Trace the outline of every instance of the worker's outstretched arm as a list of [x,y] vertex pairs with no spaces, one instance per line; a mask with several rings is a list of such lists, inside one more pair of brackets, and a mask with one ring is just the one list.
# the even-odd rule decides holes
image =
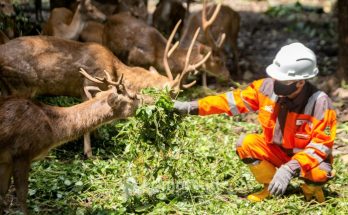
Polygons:
[[259,110],[258,92],[263,80],[258,80],[250,84],[247,88],[242,90],[240,89],[233,90],[225,93],[212,96],[208,96],[204,98],[200,99],[196,101],[185,102],[175,101],[174,108],[179,112],[183,114],[191,114],[206,115],[226,113],[231,116],[249,112],[253,112]]

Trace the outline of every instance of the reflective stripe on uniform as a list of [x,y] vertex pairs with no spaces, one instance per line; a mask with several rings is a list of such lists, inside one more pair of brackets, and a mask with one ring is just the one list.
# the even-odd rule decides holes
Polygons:
[[312,142],[308,144],[307,147],[309,147],[314,148],[318,150],[327,156],[331,154],[332,152],[332,150],[328,147],[322,144],[314,143]]
[[314,158],[319,162],[317,163],[321,163],[323,160],[320,156],[316,154],[314,149],[308,148],[303,151],[304,152]]
[[265,78],[259,90],[259,92],[260,92],[274,102],[276,102],[276,101],[278,97],[274,92],[273,87],[273,80],[270,78]]
[[292,149],[294,154],[295,154],[304,150],[303,148],[294,148]]
[[278,145],[282,145],[283,134],[282,134],[279,121],[277,117],[275,128],[274,131],[273,139],[273,143],[277,144]]
[[321,91],[318,91],[312,95],[308,100],[307,105],[305,107],[304,114],[311,115],[313,114],[314,107],[316,102],[319,97],[327,95],[325,93]]
[[249,104],[244,98],[242,95],[242,93],[240,93],[240,96],[242,100],[244,105],[246,108],[247,109],[249,110],[247,111],[253,111],[253,110]]
[[233,93],[234,92],[227,92],[226,95],[228,103],[230,110],[230,112],[234,115],[240,114],[239,113],[239,111],[237,107]]
[[278,98],[278,96],[273,92],[271,96],[270,95],[270,99],[274,102],[276,102],[276,101]]

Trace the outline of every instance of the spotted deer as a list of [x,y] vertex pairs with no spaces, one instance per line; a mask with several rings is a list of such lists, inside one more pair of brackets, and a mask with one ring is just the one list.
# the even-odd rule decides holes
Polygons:
[[[15,97],[10,97],[0,98],[0,201],[0,214],[3,214],[4,204],[4,199],[9,187],[11,180],[13,176],[18,201],[24,214],[28,214],[28,211],[26,202],[28,190],[28,179],[31,162],[39,159],[43,157],[52,149],[77,138],[85,133],[94,129],[99,126],[112,120],[126,118],[132,115],[142,101],[139,96],[128,90],[122,82],[122,75],[117,83],[106,78],[104,81],[108,86],[108,90],[103,91],[98,89],[99,92],[91,99],[80,104],[70,107],[58,107],[46,105],[37,102],[30,99]],[[89,80],[95,81],[94,78],[83,72]],[[101,80],[95,80],[99,83]]]

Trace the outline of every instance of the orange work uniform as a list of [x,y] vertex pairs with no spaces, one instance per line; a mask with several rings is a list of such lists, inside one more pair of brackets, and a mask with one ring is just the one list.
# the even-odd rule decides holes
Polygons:
[[242,160],[254,159],[261,160],[266,160],[278,167],[292,159],[297,160],[301,167],[301,172],[300,176],[312,182],[325,182],[330,178],[331,166],[329,170],[321,167],[323,163],[332,163],[332,149],[336,132],[336,114],[333,108],[331,100],[324,92],[320,91],[308,82],[304,86],[300,94],[292,100],[285,97],[279,97],[274,93],[273,86],[274,80],[270,78],[257,80],[252,83],[244,90],[239,89],[219,95],[206,97],[198,100],[199,115],[205,115],[225,113],[231,116],[239,114],[258,111],[258,118],[263,130],[262,134],[250,134],[240,138],[236,147],[237,153]]

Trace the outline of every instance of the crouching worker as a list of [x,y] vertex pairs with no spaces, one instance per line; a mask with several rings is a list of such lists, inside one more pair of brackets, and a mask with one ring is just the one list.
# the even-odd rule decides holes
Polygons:
[[258,111],[258,118],[263,130],[262,134],[250,134],[240,137],[236,145],[236,151],[241,160],[248,165],[256,180],[264,185],[262,191],[248,195],[248,199],[252,201],[260,201],[271,195],[283,195],[291,179],[298,176],[306,182],[301,186],[306,200],[314,198],[320,203],[325,200],[321,186],[333,177],[332,168],[332,148],[334,141],[336,129],[336,115],[329,96],[305,80],[315,77],[318,73],[315,54],[301,43],[293,43],[281,48],[277,54],[272,64],[267,67],[266,72],[271,77],[252,82],[246,89],[239,89],[219,95],[202,98],[197,101],[185,102],[174,101],[174,109],[183,114],[190,114],[205,115],[226,113],[231,116],[239,114]]

